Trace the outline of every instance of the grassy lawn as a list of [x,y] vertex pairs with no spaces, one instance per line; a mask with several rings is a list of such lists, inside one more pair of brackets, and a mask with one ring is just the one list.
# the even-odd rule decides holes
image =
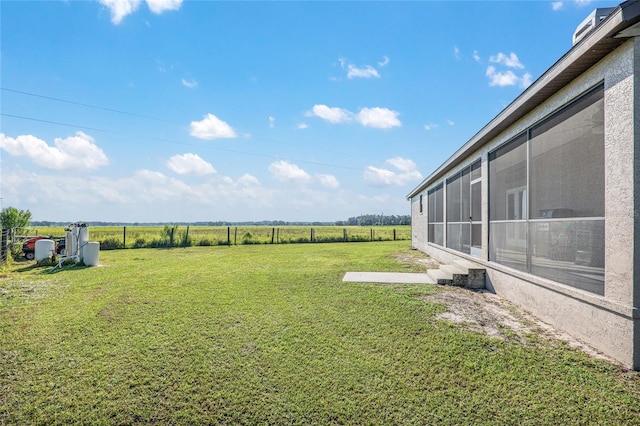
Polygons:
[[566,344],[530,339],[530,343],[490,338],[434,318],[444,307],[419,297],[442,289],[430,286],[341,283],[345,271],[409,271],[416,268],[398,261],[396,255],[414,256],[406,242],[395,242],[202,247],[167,250],[146,249],[100,252],[102,267],[72,268],[52,273],[23,262],[0,271],[0,424],[121,424],[144,423],[179,424],[640,424],[640,376],[571,349]]

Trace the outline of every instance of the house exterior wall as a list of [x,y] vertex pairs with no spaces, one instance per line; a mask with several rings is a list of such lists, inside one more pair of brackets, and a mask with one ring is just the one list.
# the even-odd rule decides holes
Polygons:
[[[427,191],[425,190],[411,200],[411,223],[412,247],[424,252],[427,246],[427,236],[428,224],[427,220],[428,204],[428,200]],[[422,213],[420,210],[420,197],[422,197]]]
[[[630,39],[477,151],[467,156],[445,176],[431,183],[423,192],[423,216],[417,217],[412,198],[412,245],[445,264],[462,257],[475,261],[487,267],[487,287],[517,304],[547,322],[589,343],[607,355],[634,369],[640,369],[640,258],[634,249],[640,246],[640,184],[640,143],[640,90],[640,38]],[[605,261],[604,296],[598,295],[526,273],[489,261],[489,192],[488,153],[492,151],[582,94],[604,81],[605,223]],[[476,258],[427,242],[427,190],[442,182],[465,166],[478,159],[482,159],[482,256]]]

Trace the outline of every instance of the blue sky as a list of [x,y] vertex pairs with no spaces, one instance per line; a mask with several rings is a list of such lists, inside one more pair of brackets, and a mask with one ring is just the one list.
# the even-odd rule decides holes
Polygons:
[[69,221],[184,222],[228,220],[336,221],[361,214],[410,214],[407,194],[570,49],[573,30],[596,7],[616,6],[609,2],[572,1],[466,2],[242,2],[159,0],[102,0],[92,1],[0,2],[0,112],[0,194],[2,205],[31,210],[34,220]]

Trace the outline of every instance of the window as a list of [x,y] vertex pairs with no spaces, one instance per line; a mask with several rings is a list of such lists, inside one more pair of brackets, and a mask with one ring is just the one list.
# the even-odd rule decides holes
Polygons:
[[604,196],[605,192],[604,163],[604,90],[600,88],[587,94],[557,113],[531,129],[530,143],[530,202],[529,245],[531,273],[599,294],[604,294]]
[[526,241],[527,195],[527,136],[524,132],[489,155],[489,175],[490,195],[489,199],[490,215],[490,241],[489,248],[490,260],[521,270],[526,272]]
[[436,244],[443,245],[443,240],[444,214],[443,210],[444,206],[443,201],[443,185],[441,184],[428,192],[428,242]]
[[490,260],[546,278],[598,294],[604,294],[604,91],[602,85],[587,93],[493,152],[489,156]]
[[[479,161],[465,168],[447,180],[447,247],[459,251],[469,254],[480,255],[481,243],[481,196],[480,163]],[[472,252],[472,247],[478,250]]]

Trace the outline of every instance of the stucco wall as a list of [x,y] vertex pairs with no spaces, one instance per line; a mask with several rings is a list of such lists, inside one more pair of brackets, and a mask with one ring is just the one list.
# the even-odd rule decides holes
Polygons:
[[427,191],[422,191],[422,204],[423,202],[422,214],[420,211],[420,194],[411,200],[411,219],[412,247],[419,250],[424,251],[426,248],[428,237],[427,233],[428,227],[427,217],[428,207],[428,200]]
[[[633,186],[640,175],[640,130],[638,125],[640,100],[638,84],[640,72],[635,72],[640,58],[640,41],[633,39],[625,43],[475,153],[468,157],[445,178],[454,174],[467,163],[481,157],[483,161],[482,173],[483,183],[483,249],[481,263],[487,267],[488,287],[544,320],[591,344],[606,354],[635,369],[640,369],[640,315],[636,307],[640,305],[640,289],[636,277],[640,277],[639,260],[635,253],[636,242],[640,243],[640,223],[638,219],[640,202],[640,187]],[[488,261],[488,172],[486,160],[488,153],[604,80],[605,90],[605,296],[599,296],[550,281],[512,270]],[[456,252],[426,243],[426,205],[424,205],[424,218],[417,218],[412,209],[412,219],[424,226],[425,232],[413,232],[413,245],[441,262],[448,263],[458,257],[467,257]]]

